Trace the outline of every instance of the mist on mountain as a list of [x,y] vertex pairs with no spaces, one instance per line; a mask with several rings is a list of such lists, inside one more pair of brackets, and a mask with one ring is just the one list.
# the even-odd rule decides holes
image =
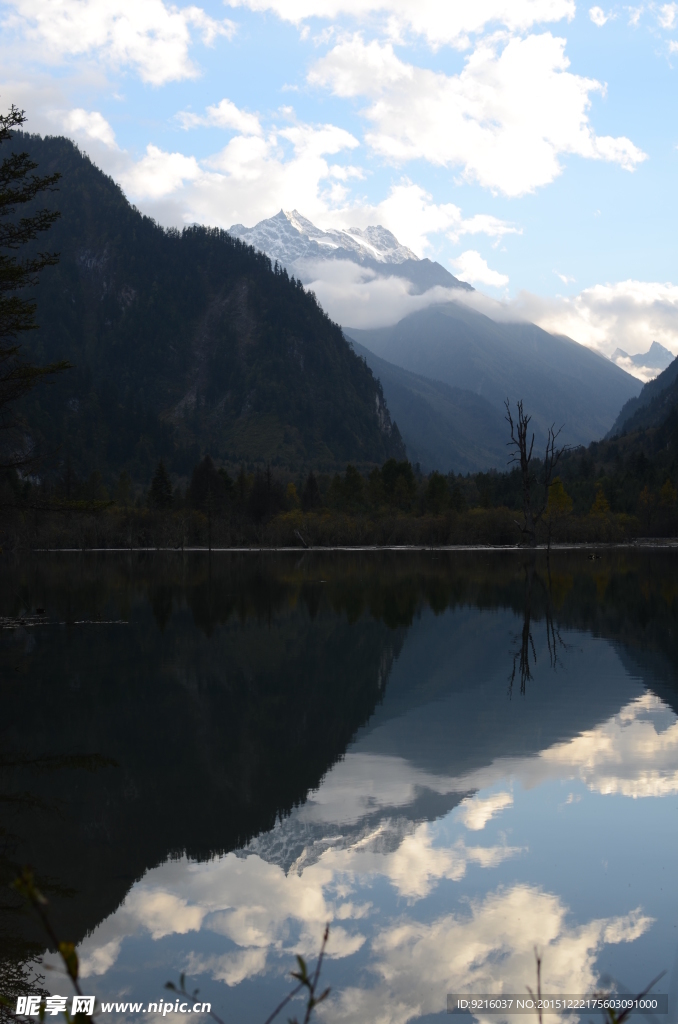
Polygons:
[[300,275],[335,319],[380,380],[390,412],[398,424],[410,458],[424,468],[470,472],[506,466],[504,400],[523,398],[532,415],[538,444],[543,444],[550,424],[563,425],[568,443],[586,444],[606,434],[623,404],[640,391],[641,382],[623,369],[570,339],[554,336],[525,321],[492,319],[493,305],[468,284],[454,277],[438,263],[418,258],[383,227],[322,231],[297,212],[281,212],[249,229],[237,224],[229,230]]
[[[432,289],[447,289],[473,292],[473,286],[456,278],[437,262],[418,258],[414,252],[399,242],[392,232],[380,225],[371,226],[365,229],[355,228],[322,230],[297,211],[286,212],[282,210],[273,217],[263,220],[250,229],[238,223],[229,227],[229,233],[264,252],[315,289],[322,301],[330,297],[329,313],[341,322],[343,318],[333,297],[332,285],[336,283],[345,289],[349,281],[358,281],[364,284],[375,280],[381,282],[391,281],[405,295],[423,295]],[[449,296],[438,295],[435,300],[442,301]],[[383,309],[378,316],[383,324]]]
[[672,352],[654,340],[647,352],[630,355],[620,348],[615,349],[611,357],[612,361],[622,368],[633,374],[645,382],[654,378],[669,366],[675,360]]
[[500,323],[460,303],[448,303],[411,314],[393,326],[370,330],[344,329],[347,336],[381,358],[409,371],[479,395],[500,413],[507,398],[513,403],[522,398],[531,416],[537,445],[543,446],[549,425],[563,426],[562,440],[570,444],[587,444],[602,437],[610,428],[622,405],[640,392],[641,382],[595,352],[567,338],[553,335],[530,323]]

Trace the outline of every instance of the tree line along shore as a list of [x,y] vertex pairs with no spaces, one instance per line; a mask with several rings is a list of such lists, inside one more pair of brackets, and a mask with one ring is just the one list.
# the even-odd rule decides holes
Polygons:
[[[51,482],[36,482],[11,471],[4,473],[0,496],[3,511],[0,542],[4,551],[39,547],[88,548],[276,546],[518,544],[524,539],[520,529],[524,520],[522,475],[519,466],[509,471],[460,475],[422,472],[406,460],[388,459],[381,467],[360,470],[349,464],[343,472],[294,474],[269,467],[219,467],[206,455],[195,467],[186,486],[175,485],[161,462],[147,490],[136,489],[124,471],[111,489],[105,487],[98,473],[79,481],[67,466],[62,476]],[[621,438],[563,454],[556,476],[549,482],[543,515],[535,528],[537,543],[620,543],[643,537],[667,538],[678,534],[678,498],[671,447],[663,446],[659,457],[651,451],[655,436]],[[543,460],[533,459],[528,470],[533,486],[538,489],[544,472]]]

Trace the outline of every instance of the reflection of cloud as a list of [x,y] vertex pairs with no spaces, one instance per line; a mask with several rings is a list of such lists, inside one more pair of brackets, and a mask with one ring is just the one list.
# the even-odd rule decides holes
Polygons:
[[406,759],[395,756],[365,753],[350,753],[330,770],[319,789],[310,792],[305,803],[298,811],[296,817],[301,823],[322,822],[349,825],[357,823],[366,816],[387,809],[396,809],[410,806],[421,792],[427,791],[442,795],[467,791],[468,787],[459,788],[458,781],[442,775],[435,775],[412,766]]
[[[445,915],[430,923],[418,921],[412,908],[444,882],[459,882],[473,866],[488,871],[523,852],[520,847],[471,845],[461,838],[444,839],[435,825],[406,818],[417,801],[487,788],[512,777],[528,789],[551,779],[579,779],[594,792],[639,797],[678,793],[678,720],[658,698],[646,693],[595,728],[530,757],[503,759],[467,775],[454,777],[420,771],[403,758],[366,753],[347,754],[303,805],[277,825],[268,851],[303,843],[289,871],[254,851],[268,852],[263,836],[240,855],[230,854],[207,863],[171,861],[151,871],[131,891],[121,907],[84,940],[79,950],[84,978],[107,973],[114,964],[127,937],[144,935],[156,941],[168,936],[185,934],[186,968],[192,974],[204,973],[231,986],[264,973],[270,958],[297,952],[312,957],[326,921],[331,923],[329,956],[343,959],[362,949],[370,954],[375,987],[346,989],[326,1008],[326,1019],[406,1022],[415,1016],[439,1011],[446,990],[513,991],[533,981],[535,942],[544,950],[544,987],[562,991],[588,991],[596,987],[595,962],[603,943],[631,942],[646,931],[652,921],[638,910],[625,916],[572,925],[560,896],[520,884],[471,903],[468,915]],[[481,831],[494,816],[513,804],[511,792],[503,790],[465,798],[455,816],[470,830]],[[369,938],[376,919],[369,891],[377,880],[386,880],[409,907],[402,918],[381,926],[373,941]],[[202,932],[199,950],[191,950],[192,934]]]
[[227,955],[207,957],[190,953],[186,971],[189,975],[208,973],[216,980],[224,981],[229,986],[237,985],[244,980],[263,973],[266,967],[267,958],[265,949],[259,948],[254,948]]
[[654,695],[648,693],[633,701],[612,718],[595,729],[586,731],[567,743],[557,744],[540,754],[545,763],[576,773],[592,790],[605,794],[618,793],[632,798],[664,796],[678,792],[678,721],[673,713]]
[[331,1021],[387,1021],[391,1024],[403,1024],[413,1018],[442,1011],[446,992],[489,991],[495,993],[523,991],[535,982],[534,948],[536,942],[543,954],[543,988],[548,991],[590,992],[596,987],[595,960],[604,943],[632,942],[646,931],[653,921],[638,910],[619,918],[594,920],[578,927],[566,921],[566,909],[558,897],[531,886],[518,885],[508,890],[501,890],[471,904],[469,916],[446,915],[429,924],[404,919],[382,930],[371,945],[376,956],[371,968],[379,980],[373,988],[348,988],[330,1004],[324,1016]]
[[189,906],[186,900],[172,893],[156,889],[134,888],[126,900],[127,910],[148,929],[155,940],[170,934],[181,934],[200,929],[205,912],[203,908],[195,906]]
[[616,793],[633,798],[666,796],[678,792],[678,721],[675,714],[655,694],[647,693],[632,701],[609,719],[593,729],[585,731],[568,741],[557,743],[534,756],[525,758],[502,758],[485,767],[448,781],[449,785],[468,790],[484,789],[512,778],[518,780],[528,789],[553,779],[579,779],[592,791],[607,794]]
[[[354,854],[352,850],[342,852],[337,858],[338,863],[345,864],[347,868],[362,873],[367,869],[387,876],[400,894],[409,898],[422,898],[430,892],[435,884],[442,879],[457,881],[463,878],[470,863],[476,863],[485,868],[493,868],[504,860],[521,852],[518,848],[502,846],[489,847],[467,847],[461,840],[450,847],[434,846],[431,826],[426,822],[417,827],[413,834],[405,837],[396,851],[388,855]],[[328,854],[328,863],[333,863],[334,858]]]
[[[350,956],[363,946],[365,938],[357,923],[370,915],[370,905],[351,898],[357,885],[379,876],[388,879],[399,894],[411,900],[424,898],[441,879],[460,880],[471,863],[489,869],[521,851],[508,846],[468,847],[460,840],[451,847],[435,846],[433,829],[426,823],[417,826],[392,852],[380,852],[378,838],[387,821],[369,836],[344,849],[331,847],[305,869],[285,874],[282,868],[255,855],[238,858],[233,853],[208,863],[193,864],[183,860],[169,862],[150,872],[131,891],[124,903],[83,942],[78,952],[88,975],[105,973],[116,960],[125,937],[149,933],[153,939],[200,930],[225,937],[237,950],[215,955],[190,953],[187,969],[194,973],[207,973],[232,985],[264,971],[268,951],[287,951],[310,955],[315,951],[325,923],[332,922],[328,954],[334,958]],[[297,940],[290,943],[290,931],[298,932]]]
[[460,819],[469,830],[482,830],[488,821],[505,808],[513,804],[513,796],[507,792],[500,792],[483,799],[476,796],[462,800]]
[[88,955],[80,956],[79,973],[81,978],[104,974],[113,966],[119,955],[122,939],[115,939],[91,950]]

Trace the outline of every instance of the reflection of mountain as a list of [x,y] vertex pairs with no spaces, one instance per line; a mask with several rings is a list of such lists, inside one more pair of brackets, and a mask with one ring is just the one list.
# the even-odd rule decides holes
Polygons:
[[[314,860],[327,844],[342,849],[363,844],[374,850],[395,850],[417,825],[449,811],[501,759],[535,760],[544,751],[610,719],[640,694],[646,682],[672,700],[678,656],[672,631],[675,592],[673,559],[665,554],[650,562],[643,554],[607,554],[602,565],[579,554],[552,556],[552,599],[567,645],[556,673],[550,670],[543,617],[547,590],[535,585],[531,613],[537,665],[524,695],[507,693],[514,641],[520,631],[525,589],[520,555],[425,554],[214,558],[210,573],[206,557],[71,559],[6,570],[2,613],[44,606],[50,619],[73,623],[79,619],[129,620],[129,625],[51,626],[2,634],[2,763],[42,757],[32,768],[4,770],[4,797],[31,793],[50,809],[2,803],[4,833],[18,837],[10,854],[75,892],[75,898],[54,900],[60,932],[77,940],[117,907],[134,881],[150,868],[183,851],[197,860],[245,845],[286,868]],[[117,766],[64,762],[75,754],[113,757]],[[620,641],[631,670],[622,671],[617,652]]]
[[319,857],[325,849],[355,846],[388,852],[397,847],[418,821],[432,820],[447,812],[475,787],[469,777],[502,758],[531,758],[557,742],[566,742],[612,716],[645,690],[639,678],[622,674],[614,648],[582,633],[565,637],[570,646],[556,674],[551,673],[546,638],[535,626],[536,674],[525,697],[509,696],[507,652],[513,643],[517,627],[515,614],[507,610],[481,612],[476,608],[458,608],[453,615],[437,616],[427,609],[411,627],[401,653],[393,667],[384,699],[357,735],[344,760],[331,770],[318,794],[310,794],[307,802],[268,834],[254,840],[246,849],[288,869],[305,866]]
[[[320,582],[306,581],[292,608],[285,587],[255,571],[247,578],[215,572],[210,582],[203,560],[181,583],[185,568],[146,577],[143,565],[127,579],[124,563],[108,574],[74,565],[65,575],[41,573],[34,582],[49,616],[66,622],[86,618],[129,619],[129,625],[53,627],[3,634],[2,745],[4,763],[39,757],[51,759],[31,769],[15,769],[3,780],[5,793],[16,798],[27,790],[46,803],[49,812],[24,805],[4,819],[7,833],[22,837],[10,856],[78,893],[78,899],[56,903],[60,932],[77,939],[116,907],[132,883],[153,865],[183,851],[200,860],[241,845],[300,802],[344,750],[356,728],[370,715],[385,685],[390,663],[401,647],[402,633],[369,616],[353,624],[324,605]],[[72,755],[103,755],[117,764],[88,771],[60,760]],[[154,621],[153,611],[164,625],[164,633]]]

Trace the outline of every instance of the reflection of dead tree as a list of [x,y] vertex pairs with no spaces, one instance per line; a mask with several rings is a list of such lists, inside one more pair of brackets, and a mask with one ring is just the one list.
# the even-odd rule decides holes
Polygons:
[[520,636],[520,643],[513,653],[513,661],[512,670],[509,680],[509,695],[512,695],[513,685],[518,668],[520,675],[520,694],[525,694],[527,681],[532,679],[530,663],[530,650],[532,654],[534,664],[536,664],[536,653],[531,631],[531,609],[532,591],[535,573],[534,560],[525,563],[525,595],[523,617],[523,627]]
[[544,588],[547,595],[546,616],[546,627],[550,664],[551,668],[556,671],[559,661],[558,653],[560,648],[567,651],[567,646],[562,638],[558,627],[554,622],[551,608],[550,595]]
[[512,651],[513,660],[512,669],[509,679],[509,696],[511,696],[516,675],[520,677],[520,692],[523,696],[526,691],[526,683],[532,680],[532,667],[530,661],[532,655],[532,664],[536,666],[537,656],[531,630],[532,620],[532,603],[535,578],[541,586],[545,599],[544,611],[546,626],[546,635],[551,670],[556,671],[560,660],[559,655],[560,649],[566,650],[567,646],[561,637],[559,629],[554,620],[550,589],[537,572],[533,557],[525,563],[525,595],[523,613],[523,625],[521,633],[516,635],[516,648]]
[[[556,442],[563,428],[555,429],[555,423],[548,428],[545,454],[541,481],[535,480],[531,470],[531,462],[535,437],[533,432],[528,441],[528,430],[531,416],[525,414],[522,400],[517,402],[518,420],[514,423],[511,411],[508,397],[505,404],[511,439],[507,444],[512,450],[508,464],[516,463],[520,466],[523,496],[523,512],[524,522],[517,524],[523,535],[525,546],[536,547],[536,530],[543,517],[547,507],[550,487],[553,480],[554,472],[563,454],[569,450],[570,446],[556,447]],[[533,495],[533,487],[538,484],[538,496]]]

